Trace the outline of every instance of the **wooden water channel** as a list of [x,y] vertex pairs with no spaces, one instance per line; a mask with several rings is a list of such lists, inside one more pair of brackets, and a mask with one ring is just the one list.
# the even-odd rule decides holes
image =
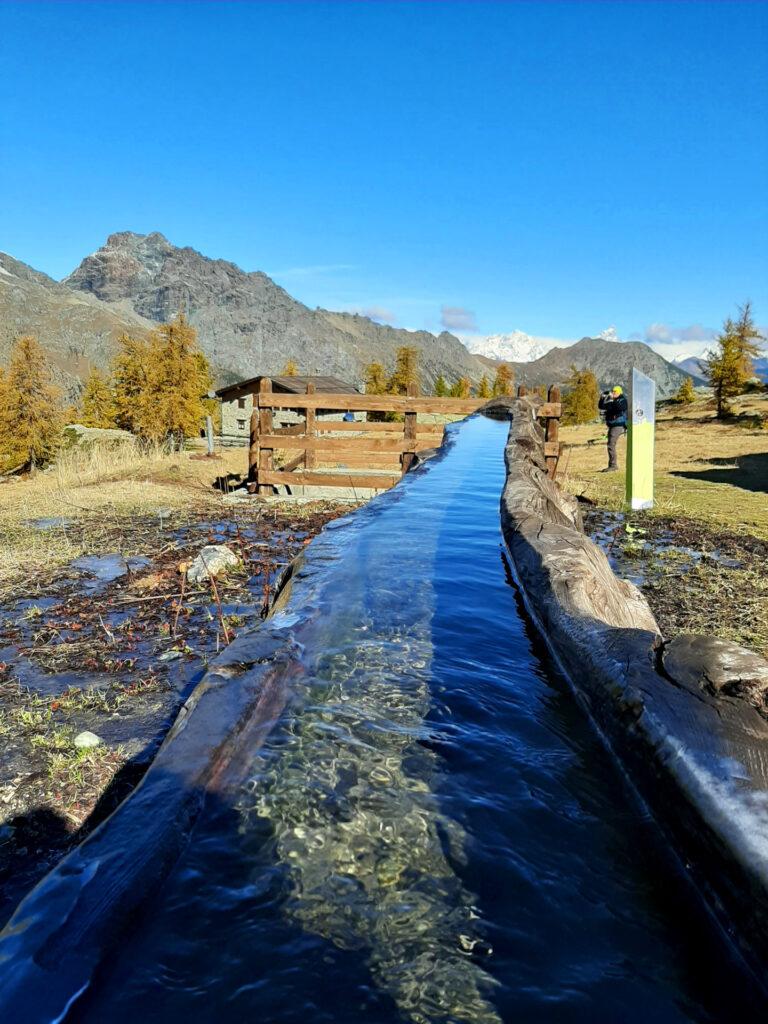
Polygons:
[[[438,447],[443,440],[444,424],[418,418],[438,415],[467,416],[487,405],[487,400],[428,397],[409,392],[406,396],[381,395],[317,394],[310,383],[304,395],[278,393],[270,390],[270,379],[262,378],[253,397],[254,406],[250,426],[248,490],[256,494],[271,494],[276,486],[310,486],[385,489],[394,485],[409,469],[418,451]],[[545,455],[549,477],[555,478],[560,451],[558,436],[561,411],[560,388],[553,386],[548,389],[547,399],[538,405],[537,414],[545,432]],[[291,410],[303,415],[303,423],[280,427],[273,426],[274,409]],[[364,413],[378,418],[352,421],[317,421],[319,412]],[[403,421],[381,421],[378,416],[400,413]],[[285,453],[287,460],[276,466],[275,455],[279,451]],[[520,385],[517,397],[525,396],[528,390]]]

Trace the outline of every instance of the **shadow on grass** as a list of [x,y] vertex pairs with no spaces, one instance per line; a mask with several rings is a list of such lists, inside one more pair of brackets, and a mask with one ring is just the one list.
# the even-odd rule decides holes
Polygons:
[[99,798],[91,813],[78,829],[72,829],[65,817],[49,807],[35,807],[8,820],[9,834],[0,837],[0,930],[4,926],[21,900],[54,865],[108,817],[141,780],[151,761],[140,754],[119,769]]
[[701,480],[713,483],[724,483],[750,491],[768,493],[768,451],[761,453],[752,453],[733,458],[712,458],[706,461],[715,468],[709,469],[671,471],[669,475],[684,478]]

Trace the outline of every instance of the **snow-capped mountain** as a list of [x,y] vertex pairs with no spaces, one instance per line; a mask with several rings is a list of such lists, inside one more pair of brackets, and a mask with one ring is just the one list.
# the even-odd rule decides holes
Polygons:
[[[466,335],[460,337],[470,353],[492,359],[513,362],[530,362],[539,358],[554,348],[568,347],[573,343],[573,339],[563,339],[531,336],[519,330],[515,330],[510,333],[485,336],[479,335]],[[620,342],[615,326],[610,326],[595,337],[614,342]]]
[[536,338],[517,330],[507,334],[496,334],[488,336],[467,336],[462,339],[470,353],[493,359],[514,362],[529,362],[539,358],[558,344],[556,339]]

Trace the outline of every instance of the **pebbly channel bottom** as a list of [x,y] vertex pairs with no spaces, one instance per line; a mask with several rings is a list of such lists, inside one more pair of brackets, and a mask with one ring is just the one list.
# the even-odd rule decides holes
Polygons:
[[69,1015],[84,1022],[238,1022],[368,1024],[537,1021],[561,1024],[764,1020],[763,998],[701,905],[685,875],[530,631],[505,568],[498,520],[507,424],[476,416],[455,430],[446,451],[365,512],[333,525],[326,539],[334,550],[322,577],[323,614],[297,629],[302,671],[287,712],[258,754],[243,753],[236,776],[208,802],[189,845],[153,904]]

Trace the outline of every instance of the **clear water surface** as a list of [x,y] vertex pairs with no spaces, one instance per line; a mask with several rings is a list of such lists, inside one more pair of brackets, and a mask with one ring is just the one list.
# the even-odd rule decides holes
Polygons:
[[339,553],[324,573],[322,616],[301,633],[303,678],[283,722],[226,793],[210,799],[190,844],[160,894],[72,1013],[75,1020],[116,1024],[238,1022],[368,1024],[529,1021],[563,1024],[757,1020],[765,1011],[747,975],[701,907],[655,827],[638,806],[565,684],[557,678],[525,621],[503,561],[498,517],[507,424],[475,417],[462,426],[449,453],[397,489],[396,498],[328,531],[324,542]]

